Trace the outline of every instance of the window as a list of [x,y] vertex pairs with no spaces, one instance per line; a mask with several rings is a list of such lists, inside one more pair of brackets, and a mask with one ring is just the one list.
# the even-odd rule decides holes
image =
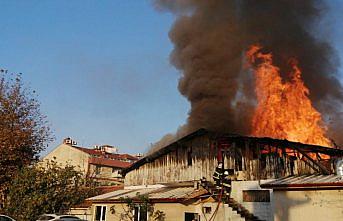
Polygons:
[[135,206],[134,213],[134,221],[147,221],[148,219],[148,215],[147,210],[142,207],[138,207],[140,206],[136,207]]
[[242,171],[243,170],[243,166],[242,157],[241,156],[237,156],[235,159],[235,170],[238,171]]
[[96,211],[95,216],[95,221],[105,221],[106,215],[106,206],[96,206],[95,211]]
[[187,160],[188,166],[192,166],[192,152],[190,149],[187,153]]
[[242,171],[243,169],[243,167],[242,154],[240,150],[236,149],[235,152],[235,170],[238,171]]
[[188,221],[200,221],[200,217],[199,214],[195,213],[190,213],[186,212],[185,215],[185,219],[183,220]]
[[267,165],[267,155],[265,154],[261,154],[260,161],[260,169],[259,167],[260,171],[261,171],[265,170]]
[[270,194],[268,190],[243,190],[243,202],[270,202]]
[[95,174],[98,175],[99,175],[101,171],[101,167],[97,165],[95,168]]
[[211,214],[212,210],[212,208],[210,207],[203,207],[203,212],[206,214]]

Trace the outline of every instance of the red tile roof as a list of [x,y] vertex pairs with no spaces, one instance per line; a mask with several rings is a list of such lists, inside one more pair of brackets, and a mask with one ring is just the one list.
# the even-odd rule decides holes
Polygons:
[[113,167],[120,168],[126,168],[130,166],[131,166],[132,163],[122,161],[113,159],[110,159],[102,158],[93,157],[89,159],[89,164],[98,165]]
[[115,154],[105,153],[99,150],[85,148],[83,147],[75,147],[75,146],[73,147],[84,152],[91,155],[96,156],[106,156],[106,158],[115,159],[121,159],[126,160],[137,161],[138,159],[137,157],[127,154]]
[[94,149],[90,149],[82,147],[77,147],[73,146],[73,147],[86,153],[92,155],[101,155],[101,152]]

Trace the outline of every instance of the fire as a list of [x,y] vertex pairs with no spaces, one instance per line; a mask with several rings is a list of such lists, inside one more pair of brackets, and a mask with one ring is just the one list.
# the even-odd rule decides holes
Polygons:
[[255,89],[257,97],[257,104],[252,122],[252,135],[260,137],[271,137],[310,144],[326,146],[331,146],[331,142],[325,135],[327,129],[324,125],[320,114],[313,106],[308,96],[310,91],[304,84],[301,77],[301,71],[295,60],[291,64],[292,70],[289,74],[290,80],[284,83],[280,75],[280,70],[277,66],[273,65],[273,58],[271,53],[261,53],[261,46],[252,46],[246,54],[249,64],[254,65],[253,72],[254,70],[256,88]]

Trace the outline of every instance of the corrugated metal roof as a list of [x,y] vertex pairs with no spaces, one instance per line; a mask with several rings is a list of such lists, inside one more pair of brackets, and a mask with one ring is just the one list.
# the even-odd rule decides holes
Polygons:
[[173,200],[182,199],[187,199],[194,198],[200,195],[207,193],[204,189],[194,189],[194,187],[159,187],[155,188],[147,188],[133,189],[129,189],[119,190],[101,195],[90,198],[87,200],[96,201],[119,201],[123,198],[134,198],[138,195],[148,195],[149,199],[155,200],[168,199],[168,200],[175,199]]
[[195,191],[194,187],[178,187],[176,188],[170,187],[166,188],[162,188],[158,189],[150,194],[149,193],[149,198],[154,199],[173,199],[186,198],[190,195]]
[[262,184],[261,185],[262,188],[280,188],[282,187],[287,188],[291,188],[312,187],[343,187],[343,180],[340,176],[334,175],[304,175],[302,176],[292,176],[274,180],[274,181],[269,182]]
[[122,190],[118,190],[111,192],[100,195],[93,197],[92,197],[87,200],[102,200],[106,199],[106,200],[111,198],[114,197],[118,196],[122,194],[128,193],[129,192],[133,190],[129,190],[123,189]]

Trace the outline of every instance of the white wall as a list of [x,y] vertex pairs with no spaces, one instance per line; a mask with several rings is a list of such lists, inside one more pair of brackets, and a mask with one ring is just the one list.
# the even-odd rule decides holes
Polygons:
[[299,221],[297,220],[306,221],[339,221],[343,220],[343,190],[307,190],[303,191],[274,191],[273,195],[274,201],[274,220],[277,221]]
[[52,160],[56,161],[59,165],[64,166],[68,165],[75,166],[75,170],[76,169],[82,172],[86,173],[88,168],[88,163],[89,155],[75,148],[65,144],[62,144],[57,147],[51,152],[42,159],[43,163],[43,167],[44,165],[44,161],[51,160]]
[[[243,202],[243,190],[262,190],[259,185],[259,181],[233,181],[232,184],[232,188],[231,197],[233,198],[242,205],[248,210],[256,216],[264,220],[271,221],[273,220],[272,203],[272,202]],[[266,180],[262,181],[261,182],[261,183],[266,182],[268,181]],[[273,191],[269,190],[271,195]],[[272,196],[270,197],[271,201],[272,201]]]

